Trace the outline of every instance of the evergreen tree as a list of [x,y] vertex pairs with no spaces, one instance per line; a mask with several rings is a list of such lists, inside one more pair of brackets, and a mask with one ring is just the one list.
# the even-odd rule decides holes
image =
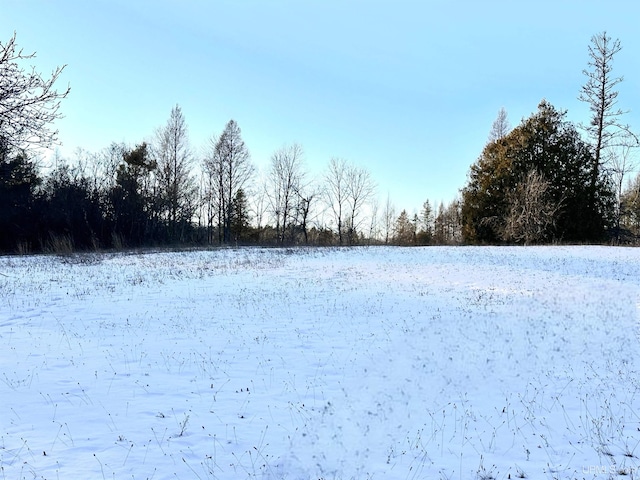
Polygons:
[[11,251],[17,248],[28,251],[32,249],[37,240],[37,231],[36,190],[42,181],[38,174],[35,164],[29,160],[26,153],[22,152],[16,156],[0,162],[0,251]]
[[86,250],[93,250],[110,241],[103,236],[107,230],[101,200],[92,186],[90,180],[77,169],[63,163],[49,175],[44,183],[44,196],[38,208],[41,216],[41,236],[45,249],[69,251],[73,249]]
[[153,238],[157,233],[155,226],[158,210],[156,201],[151,190],[151,175],[156,169],[156,162],[150,159],[147,144],[143,143],[132,150],[123,152],[122,161],[116,170],[116,184],[110,193],[110,199],[113,213],[114,233],[117,237],[114,241],[136,246],[159,240],[158,238]]
[[598,183],[601,179],[605,148],[615,145],[617,136],[629,132],[629,127],[620,123],[620,118],[624,113],[617,105],[618,92],[615,88],[624,78],[612,76],[614,56],[622,49],[619,39],[614,40],[605,32],[592,36],[589,48],[589,68],[584,70],[583,74],[587,77],[587,81],[582,87],[578,98],[582,101],[588,103],[592,114],[590,123],[585,128],[591,139],[594,154],[590,166],[590,185],[589,198],[592,208],[597,208],[598,194]]
[[427,245],[431,243],[433,239],[433,228],[434,216],[432,207],[428,199],[423,204],[423,206],[420,215],[416,222],[418,226],[417,229],[417,235],[416,242],[421,245]]
[[471,242],[515,241],[507,235],[505,227],[513,205],[514,193],[531,171],[536,171],[547,185],[544,196],[546,209],[549,201],[558,208],[552,208],[556,216],[551,222],[547,222],[548,230],[537,239],[554,238],[572,241],[601,240],[610,221],[612,205],[612,191],[606,179],[601,176],[596,184],[595,205],[591,203],[591,168],[593,161],[591,149],[581,138],[574,125],[565,119],[566,112],[559,111],[546,101],[542,101],[537,112],[500,140],[487,144],[478,160],[471,168],[468,185],[463,189],[462,221],[464,240]]
[[406,210],[402,210],[402,211],[396,220],[394,226],[394,235],[393,240],[395,244],[405,246],[414,244],[415,234],[415,225],[412,223]]
[[248,239],[250,228],[250,222],[248,202],[243,189],[239,189],[234,198],[232,203],[231,234],[233,241],[238,242],[242,242]]

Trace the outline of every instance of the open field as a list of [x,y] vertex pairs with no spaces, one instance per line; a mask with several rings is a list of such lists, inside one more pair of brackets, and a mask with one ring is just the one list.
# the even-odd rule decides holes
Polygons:
[[640,250],[602,247],[476,248],[375,248],[343,249],[243,249],[206,252],[15,257],[0,257],[0,479],[369,479],[629,479],[640,478],[640,316]]

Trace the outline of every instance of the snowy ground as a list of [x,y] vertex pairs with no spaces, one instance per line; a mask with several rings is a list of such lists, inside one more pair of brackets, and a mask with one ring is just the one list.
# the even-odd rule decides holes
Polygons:
[[599,247],[546,247],[538,248],[380,248],[293,250],[240,249],[208,252],[0,258],[0,479],[212,479],[516,479],[640,478],[640,387],[638,349],[640,338],[640,250]]

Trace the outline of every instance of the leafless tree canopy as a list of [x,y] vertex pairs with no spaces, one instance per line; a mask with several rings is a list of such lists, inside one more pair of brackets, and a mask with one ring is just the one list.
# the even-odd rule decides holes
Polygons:
[[503,106],[499,111],[497,117],[493,123],[489,136],[488,141],[490,143],[497,141],[503,138],[508,134],[511,129],[508,119],[507,112]]
[[172,237],[177,240],[181,239],[182,233],[180,226],[189,223],[195,210],[193,200],[196,193],[194,181],[191,175],[192,156],[189,144],[187,128],[181,108],[177,105],[172,110],[167,124],[156,132],[156,140],[154,148],[154,158],[158,167],[157,172],[159,188],[163,207],[163,214],[169,225]]
[[215,218],[218,223],[218,242],[223,243],[231,242],[231,231],[234,208],[234,202],[239,191],[241,191],[253,176],[255,170],[250,158],[249,152],[241,135],[241,129],[234,120],[229,120],[222,134],[218,137],[211,137],[210,148],[204,163],[207,188],[207,196],[209,216],[209,226],[211,231]]
[[333,158],[330,161],[328,170],[325,176],[325,188],[324,193],[325,201],[331,212],[336,225],[340,246],[344,241],[344,217],[346,208],[347,190],[347,163],[345,159]]
[[62,117],[59,112],[60,100],[66,97],[70,90],[68,86],[63,92],[55,90],[54,85],[65,67],[57,67],[52,73],[50,78],[44,78],[32,67],[29,72],[20,66],[19,62],[35,58],[35,53],[26,54],[16,46],[16,33],[6,43],[0,43],[0,157],[14,147],[18,149],[36,145],[50,146],[57,138],[57,131],[50,128],[53,121]]
[[356,243],[358,233],[361,229],[363,220],[362,211],[364,206],[373,196],[376,190],[376,186],[368,170],[354,166],[350,166],[347,171],[347,194],[349,209],[348,226],[348,241],[350,245]]
[[527,244],[539,243],[548,240],[551,235],[551,230],[555,224],[563,202],[554,202],[549,195],[550,184],[538,171],[530,170],[522,181],[517,185],[515,190],[510,196],[510,207],[502,233],[503,240]]
[[617,137],[625,131],[629,131],[629,127],[620,123],[620,118],[625,112],[617,107],[618,92],[615,87],[623,81],[623,77],[614,77],[612,73],[614,56],[622,49],[619,39],[612,40],[605,31],[592,37],[589,49],[589,56],[588,69],[582,70],[588,81],[580,89],[579,100],[588,103],[591,113],[590,124],[584,127],[592,139],[594,152],[594,164],[592,168],[592,187],[593,189],[601,172],[604,150],[612,145]]
[[440,203],[437,214],[434,220],[434,229],[433,238],[436,244],[454,244],[462,242],[461,219],[461,202],[457,199],[455,199],[448,204]]
[[301,146],[297,144],[289,146],[284,146],[272,155],[269,176],[268,196],[271,213],[275,222],[275,227],[279,242],[284,244],[289,230],[289,241],[293,241],[294,230],[297,222],[297,216],[300,212],[301,193],[303,186],[305,174],[303,167],[303,151]]
[[604,152],[604,163],[613,182],[616,199],[614,210],[615,234],[616,241],[621,242],[622,221],[625,214],[624,209],[623,195],[624,183],[627,176],[636,170],[637,166],[636,152],[639,146],[638,137],[629,132],[626,132],[616,141],[614,146],[609,146]]
[[350,164],[345,159],[332,158],[325,176],[325,189],[324,193],[325,201],[329,208],[336,224],[336,228],[340,245],[345,244],[345,240],[350,244],[355,243],[357,234],[363,222],[362,212],[365,204],[370,200],[375,192],[376,186],[367,170]]
[[630,234],[636,236],[636,238],[640,238],[640,174],[637,174],[631,182],[627,189],[623,193],[620,200],[620,216],[622,219],[622,224],[628,230]]
[[382,218],[384,234],[384,243],[387,244],[392,240],[393,230],[394,225],[393,224],[396,213],[395,207],[392,203],[389,195],[388,194],[386,200],[382,214]]

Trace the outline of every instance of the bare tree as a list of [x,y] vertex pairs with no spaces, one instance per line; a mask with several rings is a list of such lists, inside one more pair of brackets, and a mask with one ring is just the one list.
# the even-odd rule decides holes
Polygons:
[[[203,161],[202,168],[204,177],[203,182],[204,198],[203,198],[206,220],[208,242],[213,243],[215,239],[222,244],[222,226],[224,206],[222,193],[225,186],[222,163],[217,146],[218,144],[218,136],[212,135],[208,141]],[[214,231],[214,227],[217,227],[217,231]]]
[[630,230],[630,233],[636,237],[636,243],[640,233],[640,174],[638,174],[632,180],[622,195],[621,202],[622,205],[621,210],[622,223],[626,229]]
[[553,201],[550,195],[550,183],[538,172],[532,169],[527,174],[525,178],[519,183],[509,199],[510,207],[501,235],[504,241],[522,242],[526,245],[546,241],[552,234],[552,229],[555,224],[562,205],[562,201],[558,202]]
[[601,174],[601,169],[605,149],[613,145],[615,138],[625,131],[629,131],[629,127],[620,123],[620,117],[625,113],[617,107],[618,91],[614,88],[623,81],[623,77],[616,77],[612,75],[614,57],[622,48],[619,39],[612,40],[605,31],[592,37],[589,49],[589,68],[582,71],[587,78],[587,82],[582,86],[578,99],[589,104],[592,119],[585,129],[592,139],[594,152],[594,160],[591,169],[590,187],[592,194],[591,203],[595,202],[596,185]]
[[615,212],[616,234],[616,239],[619,243],[621,239],[621,220],[624,215],[622,199],[623,195],[624,181],[628,174],[636,170],[637,164],[635,156],[636,149],[640,146],[638,142],[638,138],[632,134],[627,132],[623,135],[621,135],[615,146],[611,146],[605,150],[604,154],[609,171],[615,187],[616,199]]
[[224,131],[218,138],[214,137],[210,143],[212,148],[205,163],[205,168],[207,172],[212,194],[210,200],[212,205],[217,209],[218,231],[218,242],[230,243],[232,235],[232,221],[234,214],[234,200],[254,174],[255,169],[251,162],[249,152],[241,136],[241,131],[238,125],[234,120],[230,120],[225,127]]
[[101,151],[96,158],[96,177],[100,176],[100,185],[103,190],[107,190],[113,187],[116,182],[118,168],[123,160],[123,157],[128,150],[131,150],[123,143],[118,144],[114,142]]
[[298,212],[299,224],[303,234],[305,244],[308,244],[309,240],[308,235],[308,224],[311,219],[312,203],[318,196],[318,192],[313,186],[312,188],[308,183],[296,191],[298,202],[298,206],[297,208]]
[[54,85],[66,66],[57,67],[48,79],[44,78],[32,68],[29,73],[19,66],[18,62],[35,58],[35,53],[25,54],[22,49],[17,49],[15,32],[6,44],[0,43],[0,161],[4,159],[9,150],[16,148],[24,148],[31,145],[49,146],[57,140],[57,130],[50,130],[50,124],[61,117],[59,111],[60,101],[68,95],[70,88],[60,91],[54,89]]
[[437,214],[434,219],[433,236],[434,243],[439,244],[459,244],[462,240],[461,201],[457,198],[446,205],[442,202],[439,205]]
[[183,241],[186,227],[190,224],[195,208],[196,185],[191,175],[192,156],[189,144],[186,122],[180,108],[177,104],[172,110],[167,124],[156,132],[156,139],[153,151],[156,164],[159,192],[162,208],[162,216],[168,225],[171,239]]
[[444,202],[441,201],[438,207],[437,212],[434,219],[434,242],[439,245],[448,243],[446,212],[447,209],[445,207]]
[[363,221],[361,215],[364,206],[373,196],[375,192],[376,186],[369,173],[366,169],[353,166],[349,166],[347,170],[346,181],[347,202],[349,207],[349,213],[347,229],[347,239],[349,244],[356,243],[359,230]]
[[505,108],[502,106],[498,113],[497,117],[494,121],[488,139],[488,143],[492,143],[497,141],[503,138],[508,134],[511,129],[508,119],[507,113]]
[[362,212],[366,202],[372,198],[376,187],[368,171],[350,164],[344,159],[332,158],[329,164],[329,168],[324,178],[325,182],[324,199],[331,212],[337,227],[337,232],[340,245],[345,244],[345,240],[352,245],[356,240],[363,221]]
[[396,210],[392,203],[389,194],[387,197],[382,214],[382,219],[384,231],[384,243],[388,244],[393,234],[395,215]]
[[459,197],[457,197],[450,202],[447,208],[447,214],[449,241],[454,244],[458,244],[462,242],[462,203]]
[[329,167],[324,179],[325,183],[324,195],[326,204],[329,208],[336,223],[337,232],[340,246],[344,244],[344,218],[347,207],[347,176],[348,166],[346,160],[337,158],[332,158],[329,163]]
[[378,219],[379,211],[379,201],[376,196],[371,203],[370,222],[368,236],[369,242],[374,242],[378,241],[379,233]]
[[308,204],[302,206],[302,212],[300,211],[301,192],[305,174],[303,167],[303,151],[301,146],[297,144],[285,146],[272,154],[267,191],[271,213],[275,221],[278,240],[282,244],[287,240],[287,230],[289,233],[288,240],[293,242],[297,223],[297,217],[299,213],[305,213],[305,221],[308,214]]
[[262,178],[257,182],[260,186],[254,194],[252,206],[258,235],[258,242],[263,242],[263,223],[268,213],[269,207],[267,187],[267,180]]

